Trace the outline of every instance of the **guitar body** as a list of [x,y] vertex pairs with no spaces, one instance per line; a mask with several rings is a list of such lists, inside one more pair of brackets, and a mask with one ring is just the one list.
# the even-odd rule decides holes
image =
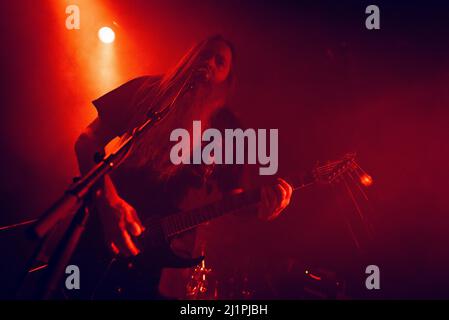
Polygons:
[[160,298],[158,289],[160,278],[166,268],[189,268],[200,263],[203,257],[191,258],[179,256],[172,249],[169,243],[151,247],[145,247],[138,256],[126,258],[122,257],[115,257],[111,259],[111,263],[107,267],[103,278],[94,295],[94,299],[156,299]]
[[[134,240],[141,252],[137,257],[111,257],[110,264],[106,267],[104,276],[97,288],[94,298],[107,299],[146,299],[167,297],[174,298],[182,298],[185,293],[185,286],[189,269],[197,265],[203,260],[204,256],[194,256],[195,252],[199,252],[196,240],[196,230],[193,228],[175,235],[167,237],[160,222],[168,216],[153,215],[144,222],[145,230],[143,234]],[[201,204],[209,203],[220,198],[220,193],[217,187],[212,185],[208,185],[204,188],[198,189],[189,189],[179,205],[179,212],[189,211]]]
[[[97,299],[155,299],[162,298],[161,293],[165,296],[179,298],[184,297],[184,287],[179,282],[187,283],[186,272],[175,270],[190,268],[200,263],[205,258],[201,256],[193,257],[195,249],[195,228],[200,225],[226,214],[256,204],[260,201],[260,188],[223,196],[215,186],[206,184],[203,188],[189,188],[180,194],[184,195],[178,206],[179,212],[167,215],[151,215],[144,224],[147,230],[135,241],[141,252],[138,256],[129,258],[113,257],[90,298]],[[323,182],[330,183],[346,172],[355,168],[354,154],[348,154],[341,160],[330,162],[323,166],[317,168],[303,176],[289,180],[295,190],[299,189],[316,182]],[[145,212],[131,201],[139,213]],[[137,194],[140,199],[145,199],[145,195]],[[132,191],[128,197],[134,196]],[[174,284],[173,279],[177,279]]]

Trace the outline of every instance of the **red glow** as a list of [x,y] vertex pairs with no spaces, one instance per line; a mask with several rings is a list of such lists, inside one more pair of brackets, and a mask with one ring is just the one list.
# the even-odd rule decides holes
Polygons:
[[369,187],[371,184],[372,186],[373,181],[372,177],[367,174],[364,174],[364,175],[360,177],[360,181],[364,186]]
[[44,264],[44,265],[39,266],[28,271],[28,273],[36,272],[37,271],[45,268],[49,265],[48,264]]
[[309,272],[310,271],[306,270],[305,273],[306,274],[311,278],[315,280],[319,280],[318,281],[322,280],[322,278]]
[[310,278],[320,281],[321,279],[322,278],[313,274],[310,273],[308,274]]

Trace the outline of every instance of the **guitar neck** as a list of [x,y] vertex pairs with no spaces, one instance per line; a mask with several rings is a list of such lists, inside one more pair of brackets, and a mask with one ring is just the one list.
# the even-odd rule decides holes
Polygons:
[[[235,194],[227,195],[220,200],[198,208],[188,211],[182,212],[165,217],[161,219],[161,225],[166,237],[172,236],[194,228],[201,224],[212,220],[219,217],[259,203],[261,199],[261,187],[252,189]],[[313,173],[309,173],[301,177],[295,177],[288,180],[294,190],[297,190],[307,186],[315,182],[315,179]]]

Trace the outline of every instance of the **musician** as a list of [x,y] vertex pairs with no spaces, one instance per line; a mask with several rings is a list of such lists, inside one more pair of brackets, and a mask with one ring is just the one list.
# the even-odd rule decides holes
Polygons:
[[[232,44],[221,36],[213,36],[200,42],[191,49],[172,70],[161,76],[145,76],[134,79],[93,101],[99,116],[86,128],[76,141],[75,148],[81,173],[88,171],[93,165],[93,154],[104,148],[107,143],[116,137],[124,137],[145,119],[148,110],[159,110],[171,102],[180,93],[166,118],[145,133],[133,146],[130,154],[113,174],[106,176],[101,186],[95,194],[95,202],[103,228],[104,238],[110,248],[116,254],[127,256],[139,256],[139,248],[134,239],[143,233],[144,227],[142,221],[152,214],[167,214],[176,212],[177,206],[189,188],[201,189],[205,187],[209,181],[215,181],[222,193],[228,193],[241,186],[242,165],[173,165],[170,160],[170,149],[174,143],[169,140],[172,129],[181,128],[190,129],[193,120],[201,120],[203,130],[209,127],[220,129],[240,127],[238,120],[232,112],[225,107],[235,85],[235,54]],[[262,200],[256,210],[258,217],[267,221],[275,219],[289,203],[292,192],[291,185],[279,178],[276,186],[262,188]],[[155,286],[159,273],[155,272]],[[187,89],[179,90],[187,83]]]

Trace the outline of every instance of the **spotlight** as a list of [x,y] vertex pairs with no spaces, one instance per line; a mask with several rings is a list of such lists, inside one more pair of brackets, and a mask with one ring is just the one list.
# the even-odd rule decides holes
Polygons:
[[108,44],[113,42],[115,39],[115,34],[113,30],[111,28],[107,27],[101,27],[98,32],[98,36],[100,40],[101,41]]
[[373,181],[372,177],[367,174],[365,174],[360,177],[360,181],[364,186],[369,187],[371,184],[372,186]]

